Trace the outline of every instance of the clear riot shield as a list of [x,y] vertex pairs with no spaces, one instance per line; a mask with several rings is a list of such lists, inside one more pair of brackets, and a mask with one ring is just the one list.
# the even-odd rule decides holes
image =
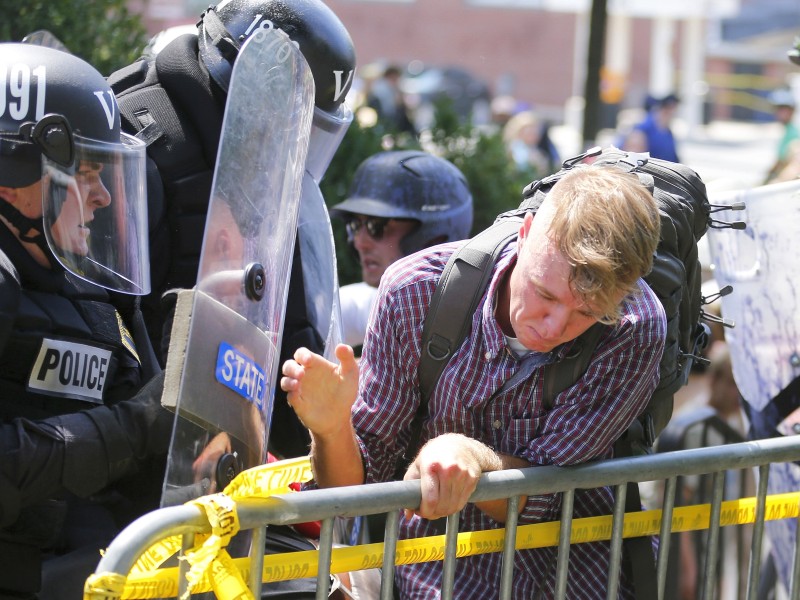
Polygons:
[[800,296],[797,289],[800,265],[797,260],[800,250],[800,180],[736,191],[711,192],[709,197],[711,204],[730,206],[744,201],[746,208],[736,216],[747,224],[744,231],[711,228],[707,233],[715,278],[720,288],[731,284],[734,292],[721,298],[723,317],[734,321],[735,327],[726,330],[725,335],[729,344],[734,377],[744,399],[760,412],[778,393],[800,374]]
[[304,58],[283,31],[263,28],[243,44],[233,69],[213,181],[196,288],[179,295],[172,332],[162,403],[177,414],[170,448],[161,506],[179,504],[197,496],[221,490],[239,470],[265,463],[267,442],[295,236],[314,97],[313,80]]
[[334,240],[328,211],[318,184],[307,171],[303,180],[301,203],[301,212],[298,222],[298,237],[302,259],[302,266],[306,303],[306,312],[311,323],[323,339],[325,357],[335,363],[334,352],[336,345],[342,341],[337,265]]

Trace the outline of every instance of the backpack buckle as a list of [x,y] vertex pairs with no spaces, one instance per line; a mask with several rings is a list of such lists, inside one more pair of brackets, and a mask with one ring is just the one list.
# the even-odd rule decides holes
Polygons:
[[450,356],[451,350],[449,345],[446,340],[442,336],[434,335],[432,339],[427,344],[425,349],[429,357],[437,361],[442,361],[446,359]]

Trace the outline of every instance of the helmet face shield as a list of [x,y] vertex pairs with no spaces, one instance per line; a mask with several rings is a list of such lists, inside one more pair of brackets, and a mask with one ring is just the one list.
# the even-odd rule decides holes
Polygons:
[[131,136],[120,133],[120,143],[103,142],[82,137],[76,134],[74,138],[75,158],[72,166],[66,167],[42,155],[42,172],[43,228],[49,248],[61,265],[82,279],[112,290],[141,296],[150,292],[145,169],[145,143]]
[[334,155],[353,120],[353,113],[346,105],[342,104],[335,114],[323,111],[319,107],[315,107],[309,139],[309,144],[306,162],[306,169],[317,183],[321,181]]

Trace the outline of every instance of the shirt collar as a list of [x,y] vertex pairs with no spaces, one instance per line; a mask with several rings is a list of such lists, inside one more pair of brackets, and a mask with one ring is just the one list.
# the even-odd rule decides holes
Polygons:
[[517,256],[517,239],[513,238],[502,251],[498,260],[495,265],[484,300],[481,317],[481,326],[483,331],[482,342],[484,346],[483,350],[486,356],[493,358],[505,348],[505,337],[495,317],[495,307],[497,294],[500,283],[516,262]]

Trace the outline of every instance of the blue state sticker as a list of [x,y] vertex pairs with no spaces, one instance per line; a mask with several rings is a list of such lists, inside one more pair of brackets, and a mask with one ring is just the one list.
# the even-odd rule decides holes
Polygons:
[[256,405],[259,410],[263,410],[266,379],[265,372],[255,361],[238,351],[232,346],[225,342],[221,342],[219,347],[215,374],[217,381],[229,388],[250,402]]

